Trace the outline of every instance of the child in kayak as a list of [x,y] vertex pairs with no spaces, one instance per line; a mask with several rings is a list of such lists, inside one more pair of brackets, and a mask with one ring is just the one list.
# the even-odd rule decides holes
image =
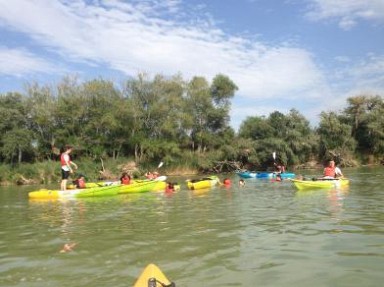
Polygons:
[[121,183],[121,184],[126,185],[130,184],[131,178],[129,174],[125,172],[121,175],[120,179]]
[[331,160],[330,160],[327,167],[324,168],[323,175],[323,179],[330,179],[343,177],[343,175],[340,169],[341,168],[336,167],[335,165],[335,161]]
[[76,187],[77,188],[79,189],[86,188],[85,178],[84,175],[80,174],[76,180],[74,181],[73,182],[73,183]]

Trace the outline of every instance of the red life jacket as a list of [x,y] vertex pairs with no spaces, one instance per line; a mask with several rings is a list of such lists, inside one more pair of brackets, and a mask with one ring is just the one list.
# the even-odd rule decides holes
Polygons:
[[77,188],[86,188],[85,180],[81,178],[77,179]]
[[228,185],[226,186],[231,185],[231,183],[230,179],[225,179],[223,183],[225,184],[223,185]]
[[121,180],[121,184],[127,185],[130,184],[130,178],[128,177],[122,177]]
[[62,153],[60,157],[61,166],[66,166],[67,164],[64,158],[64,155],[68,155],[69,159],[68,163],[72,162],[71,161],[69,154]]
[[324,170],[324,176],[336,177],[334,176],[336,176],[335,171],[335,167],[326,167]]

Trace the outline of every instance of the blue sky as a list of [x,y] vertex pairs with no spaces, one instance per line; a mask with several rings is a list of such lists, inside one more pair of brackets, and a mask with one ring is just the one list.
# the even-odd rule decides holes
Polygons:
[[384,0],[151,0],[0,0],[0,93],[14,91],[25,92],[25,84],[37,82],[41,85],[55,85],[66,76],[77,76],[80,81],[101,77],[112,81],[119,85],[128,77],[144,72],[151,76],[159,73],[170,76],[180,73],[186,81],[195,76],[204,76],[210,81],[217,73],[225,74],[235,82],[239,88],[232,102],[231,124],[236,130],[247,116],[267,116],[275,110],[286,113],[292,108],[298,109],[314,126],[318,123],[320,111],[339,111],[344,108],[348,97],[360,95],[384,95]]

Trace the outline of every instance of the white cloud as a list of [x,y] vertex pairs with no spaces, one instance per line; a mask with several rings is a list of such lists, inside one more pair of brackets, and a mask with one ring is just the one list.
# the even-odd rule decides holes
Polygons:
[[384,22],[384,0],[308,0],[308,2],[312,3],[310,10],[307,14],[309,18],[316,21],[332,19],[338,20],[340,28],[348,30],[355,26],[359,20]]
[[301,48],[281,46],[273,47],[260,43],[252,42],[246,39],[226,35],[219,29],[213,26],[210,18],[205,22],[200,20],[192,25],[184,21],[178,22],[173,18],[166,20],[156,16],[160,6],[171,14],[179,10],[179,1],[159,1],[147,2],[137,1],[137,5],[116,0],[103,2],[99,5],[87,5],[81,0],[64,2],[52,1],[38,1],[19,0],[3,2],[0,16],[8,27],[27,34],[39,44],[59,54],[67,60],[97,64],[105,64],[128,75],[136,74],[140,70],[151,74],[160,73],[174,74],[180,72],[187,77],[201,75],[210,78],[219,73],[227,73],[240,87],[240,92],[249,97],[275,97],[289,92],[293,96],[298,91],[312,88],[322,81],[320,72],[311,58],[311,54]]
[[12,76],[21,77],[26,74],[43,73],[48,73],[54,71],[54,67],[50,63],[39,57],[25,50],[21,49],[9,49],[5,47],[0,47],[0,75]]

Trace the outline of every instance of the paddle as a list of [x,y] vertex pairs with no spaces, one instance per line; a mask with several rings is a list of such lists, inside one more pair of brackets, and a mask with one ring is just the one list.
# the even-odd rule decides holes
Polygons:
[[161,161],[158,166],[157,169],[161,168],[162,167],[164,163]]

